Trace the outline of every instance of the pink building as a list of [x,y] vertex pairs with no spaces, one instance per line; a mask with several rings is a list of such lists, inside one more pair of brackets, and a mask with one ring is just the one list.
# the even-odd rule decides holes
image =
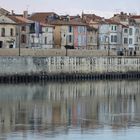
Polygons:
[[[61,36],[60,42],[61,40],[61,48],[65,47],[67,45],[72,46],[76,49],[86,49],[87,45],[87,25],[84,23],[78,21],[72,20],[68,21],[54,21],[52,24],[56,27],[57,30],[58,28],[58,26],[60,30],[59,31],[61,33],[58,33],[58,30],[57,31],[57,37],[56,35],[57,39],[59,34]],[[54,43],[58,44],[57,42]]]
[[81,49],[85,49],[87,45],[87,27],[84,25],[76,25],[78,26],[74,26],[74,47],[78,49],[83,48]]

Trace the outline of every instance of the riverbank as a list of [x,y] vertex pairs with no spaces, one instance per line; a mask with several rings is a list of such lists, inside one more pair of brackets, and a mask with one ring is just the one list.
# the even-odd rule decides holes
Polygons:
[[35,48],[20,48],[20,51],[19,48],[12,49],[8,49],[2,48],[0,50],[0,56],[27,56],[42,57],[59,56],[64,56],[79,57],[83,57],[100,56],[108,56],[108,55],[112,56],[116,56],[116,52],[112,51],[104,50],[88,50],[82,49],[84,50],[68,49],[69,50],[63,49],[51,49]]
[[116,79],[127,79],[140,78],[140,57],[69,57],[64,56],[60,57],[61,56],[47,57],[35,57],[27,56],[29,57],[17,56],[12,57],[4,56],[5,57],[0,56],[0,81],[1,83],[6,82],[29,82],[47,80],[83,80]]

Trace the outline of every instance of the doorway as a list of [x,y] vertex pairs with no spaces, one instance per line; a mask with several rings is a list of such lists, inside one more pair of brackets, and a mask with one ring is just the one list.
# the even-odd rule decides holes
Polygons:
[[4,47],[3,46],[3,41],[0,41],[0,48]]
[[9,48],[13,48],[13,44],[11,44],[10,43]]

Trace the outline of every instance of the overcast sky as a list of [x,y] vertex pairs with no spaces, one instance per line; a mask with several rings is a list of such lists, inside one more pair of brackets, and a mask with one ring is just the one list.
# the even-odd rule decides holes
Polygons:
[[49,12],[47,11],[51,12],[53,11],[58,13],[59,14],[68,14],[75,15],[83,13],[81,12],[83,11],[87,13],[94,13],[98,15],[108,17],[112,16],[113,13],[117,13],[121,11],[127,12],[130,13],[135,13],[140,14],[140,0],[1,0],[0,5],[0,7],[2,7],[10,11],[13,10],[17,13],[22,13],[22,11],[28,9],[28,10],[30,13],[44,11]]

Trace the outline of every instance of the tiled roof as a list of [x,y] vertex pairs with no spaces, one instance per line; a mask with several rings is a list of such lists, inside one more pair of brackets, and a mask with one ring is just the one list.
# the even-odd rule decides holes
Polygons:
[[135,15],[130,17],[133,19],[140,19],[140,15]]
[[30,16],[29,19],[34,21],[43,22],[41,23],[46,23],[47,22],[46,18],[47,20],[47,17],[54,15],[58,15],[56,13],[52,12],[38,12],[40,13],[35,13]]
[[105,19],[105,22],[109,24],[113,24],[120,25],[120,23],[116,21],[109,19]]
[[126,28],[130,27],[128,26],[114,20],[110,19],[104,19],[104,20],[99,23],[102,24],[109,24],[122,25],[122,27]]
[[59,20],[57,20],[50,23],[53,25],[61,25],[59,26],[63,25],[67,25],[78,26],[87,26],[87,24],[85,23],[73,20],[67,21]]
[[82,16],[83,20],[85,20],[88,24],[91,20],[94,21],[101,21],[103,18],[94,14],[82,14]]
[[40,25],[44,27],[55,27],[53,25],[42,23],[40,21]]
[[33,23],[33,21],[32,21],[20,16],[8,16],[9,18],[18,24],[26,24]]

